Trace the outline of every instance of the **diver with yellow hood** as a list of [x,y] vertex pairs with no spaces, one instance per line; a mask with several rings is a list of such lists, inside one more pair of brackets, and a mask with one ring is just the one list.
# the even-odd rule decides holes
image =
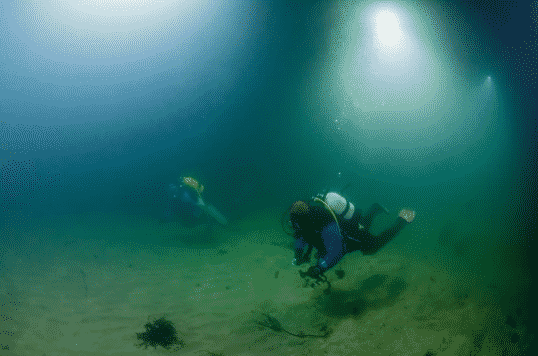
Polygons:
[[223,225],[227,225],[227,221],[223,215],[213,206],[204,202],[202,198],[202,193],[205,187],[192,177],[179,177],[179,185],[173,184],[169,184],[167,189],[169,198],[169,203],[165,215],[167,221],[175,219],[179,220],[182,225],[189,227],[197,225],[203,213],[207,214]]

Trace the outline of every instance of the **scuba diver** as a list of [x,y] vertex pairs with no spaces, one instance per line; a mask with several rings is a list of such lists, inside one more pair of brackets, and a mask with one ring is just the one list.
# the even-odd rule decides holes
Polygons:
[[310,202],[300,201],[295,201],[283,216],[289,211],[289,225],[292,229],[295,240],[295,259],[291,262],[295,265],[300,265],[310,261],[310,255],[314,246],[318,251],[318,261],[316,265],[311,267],[305,272],[300,271],[301,277],[315,279],[317,284],[325,281],[329,286],[325,293],[330,293],[330,284],[323,273],[338,263],[345,254],[358,250],[362,251],[364,255],[373,255],[389,242],[406,226],[414,220],[416,212],[412,210],[402,209],[399,213],[397,220],[387,229],[377,236],[372,235],[369,231],[373,220],[379,213],[389,212],[379,204],[373,204],[365,214],[342,196],[334,191],[314,197]]
[[194,179],[190,177],[179,177],[180,185],[169,184],[167,189],[169,198],[168,206],[165,212],[165,221],[170,221],[177,218],[183,226],[190,227],[196,226],[199,222],[204,212],[211,216],[221,224],[226,225],[227,221],[221,213],[213,206],[205,203],[201,196],[204,190],[204,186]]

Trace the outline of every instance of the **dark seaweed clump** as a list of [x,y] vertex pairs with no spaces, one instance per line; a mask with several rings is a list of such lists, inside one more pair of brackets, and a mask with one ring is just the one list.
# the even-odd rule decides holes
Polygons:
[[178,338],[177,332],[173,323],[167,320],[163,317],[159,318],[152,323],[146,323],[145,325],[146,331],[142,333],[137,333],[137,339],[143,341],[138,346],[144,346],[145,350],[149,346],[155,347],[160,346],[168,350],[173,345],[177,345],[184,346],[184,342]]

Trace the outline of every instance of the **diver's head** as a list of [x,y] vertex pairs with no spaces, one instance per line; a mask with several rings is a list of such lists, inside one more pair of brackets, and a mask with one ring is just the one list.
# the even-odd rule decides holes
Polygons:
[[291,206],[290,213],[293,216],[298,216],[303,215],[308,213],[309,209],[309,208],[308,204],[302,201],[297,201]]
[[191,177],[180,177],[180,182],[181,186],[186,186],[192,189],[200,196],[204,189],[204,186],[202,185],[197,181]]
[[302,201],[297,201],[291,206],[290,211],[290,220],[294,228],[299,228],[302,222],[306,219],[310,209],[308,204],[306,202]]

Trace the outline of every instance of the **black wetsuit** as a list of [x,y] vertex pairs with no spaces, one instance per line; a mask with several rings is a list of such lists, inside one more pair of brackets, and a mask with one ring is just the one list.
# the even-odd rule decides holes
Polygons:
[[168,193],[168,205],[165,214],[165,221],[169,221],[178,220],[183,225],[187,227],[192,227],[197,225],[200,221],[202,210],[197,204],[198,200],[198,196],[194,190],[186,186],[178,186],[174,184],[169,184],[167,189]]
[[358,250],[362,251],[366,255],[373,255],[396,236],[408,223],[399,216],[393,225],[378,236],[372,235],[369,231],[373,218],[384,209],[378,204],[373,204],[365,215],[357,208],[352,218],[347,220],[337,216],[339,229],[331,213],[325,208],[321,206],[310,206],[308,213],[298,218],[292,218],[292,223],[294,227],[295,247],[295,258],[298,265],[309,261],[312,247],[317,247],[319,254],[318,267],[323,272],[334,266],[345,254]]

